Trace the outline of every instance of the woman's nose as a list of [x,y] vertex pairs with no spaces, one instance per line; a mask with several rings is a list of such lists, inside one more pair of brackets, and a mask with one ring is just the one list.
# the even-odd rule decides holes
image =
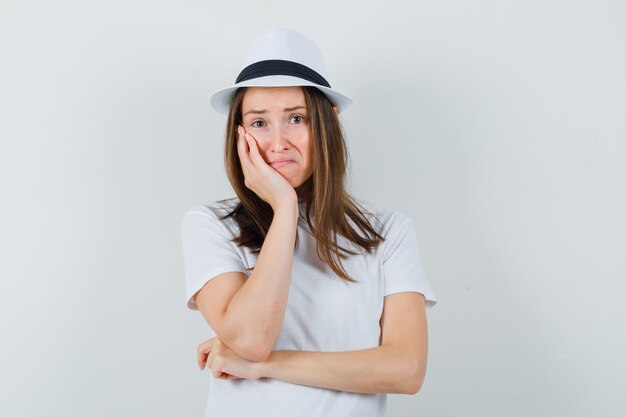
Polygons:
[[269,133],[270,145],[270,149],[274,151],[280,151],[285,148],[289,146],[288,134],[285,128],[279,125],[271,129]]

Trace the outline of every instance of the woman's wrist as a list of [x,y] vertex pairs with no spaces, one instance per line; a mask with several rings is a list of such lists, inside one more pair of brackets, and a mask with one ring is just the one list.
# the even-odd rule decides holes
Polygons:
[[299,212],[299,207],[296,199],[291,199],[287,198],[278,204],[273,208],[274,216],[293,216],[297,219]]

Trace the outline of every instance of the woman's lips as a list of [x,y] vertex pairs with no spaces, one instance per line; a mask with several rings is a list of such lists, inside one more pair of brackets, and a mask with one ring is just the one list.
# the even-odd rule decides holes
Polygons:
[[276,161],[271,163],[271,166],[274,167],[281,167],[289,164],[296,163],[292,160],[279,160],[281,161]]

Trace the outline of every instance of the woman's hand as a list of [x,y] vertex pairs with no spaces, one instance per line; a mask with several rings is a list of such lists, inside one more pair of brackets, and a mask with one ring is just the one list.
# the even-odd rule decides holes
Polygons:
[[297,195],[295,190],[291,184],[277,171],[272,167],[266,163],[259,151],[256,139],[250,134],[246,132],[242,126],[238,126],[238,136],[237,147],[240,160],[245,179],[245,185],[262,199],[272,206],[275,212],[279,205],[284,204],[294,204],[297,200]]
[[214,377],[220,379],[258,379],[262,376],[260,370],[261,362],[254,362],[246,360],[238,355],[221,341],[218,337],[214,337],[201,343],[197,349],[197,359],[200,369],[203,370],[205,366],[211,370]]

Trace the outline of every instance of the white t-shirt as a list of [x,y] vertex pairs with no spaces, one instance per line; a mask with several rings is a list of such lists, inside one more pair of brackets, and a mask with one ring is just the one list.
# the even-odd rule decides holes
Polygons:
[[[292,274],[283,326],[273,350],[338,351],[360,350],[379,346],[381,333],[380,322],[385,295],[408,291],[420,292],[425,296],[427,313],[437,301],[422,267],[414,225],[410,217],[399,211],[359,202],[367,210],[374,213],[384,226],[383,234],[387,239],[370,254],[353,256],[342,261],[344,268],[357,283],[350,283],[337,276],[328,265],[318,258],[314,239],[305,221],[301,216],[298,227],[299,242],[294,251]],[[357,393],[295,384],[271,378],[226,380],[214,378],[210,372],[210,385],[205,417],[290,417],[297,416],[320,417],[381,417],[385,415],[386,394]],[[239,247],[229,240],[238,234],[238,226],[231,217],[221,221],[217,217],[225,214],[240,201],[235,199],[194,206],[184,214],[181,225],[185,268],[186,304],[189,309],[198,310],[191,297],[214,277],[229,270],[247,273],[245,268],[254,266],[258,256],[245,247]],[[365,252],[342,237],[338,237],[338,244],[360,253]],[[380,225],[374,218],[372,225],[378,229]],[[300,203],[300,212],[304,215],[304,203]],[[210,338],[216,335],[212,328]]]

